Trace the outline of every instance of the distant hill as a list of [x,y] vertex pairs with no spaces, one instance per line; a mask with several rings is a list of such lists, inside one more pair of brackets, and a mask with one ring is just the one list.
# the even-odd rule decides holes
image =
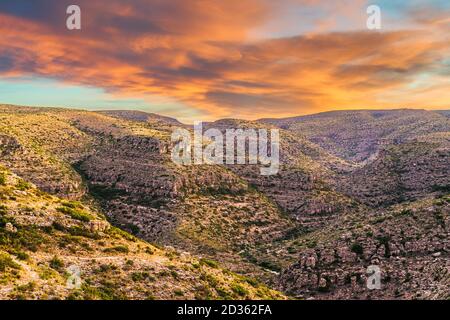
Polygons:
[[434,111],[436,112],[446,116],[446,117],[450,117],[450,110],[441,110],[439,111]]
[[280,119],[262,119],[258,122],[271,124],[300,134],[334,154],[345,159],[359,162],[367,160],[379,150],[380,145],[392,143],[399,143],[418,136],[434,132],[448,132],[450,127],[449,119],[444,114],[449,111],[439,112],[405,109],[397,110],[371,110],[337,111],[327,112],[311,115]]
[[180,126],[185,126],[176,119],[152,113],[143,112],[143,111],[119,110],[107,110],[105,111],[97,111],[99,113],[113,117],[119,118],[132,121],[145,122],[159,122],[171,125]]

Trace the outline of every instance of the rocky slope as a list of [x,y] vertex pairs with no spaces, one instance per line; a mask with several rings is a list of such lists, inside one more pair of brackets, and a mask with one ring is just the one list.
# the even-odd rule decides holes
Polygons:
[[[449,224],[450,202],[449,195],[437,199],[431,198],[396,206],[380,211],[365,211],[358,214],[346,215],[340,223],[329,226],[322,230],[297,240],[300,254],[298,261],[283,271],[280,280],[280,286],[285,291],[298,296],[311,296],[323,299],[386,299],[449,299],[450,266],[449,251]],[[381,290],[367,290],[367,268],[372,265],[379,266],[381,273]]]
[[[221,268],[214,261],[196,258],[187,253],[168,248],[162,249],[138,239],[110,225],[97,210],[81,202],[63,200],[39,190],[34,186],[0,167],[0,299],[212,299],[283,299],[283,295],[260,284],[255,280],[233,274]],[[74,280],[79,269],[80,287],[68,286],[68,281]]]
[[382,110],[338,111],[328,112],[305,116],[282,119],[264,119],[259,121],[268,123],[300,133],[313,142],[321,146],[326,150],[344,159],[360,162],[370,159],[383,145],[394,143],[400,143],[414,137],[435,132],[449,132],[449,123],[443,112],[435,112],[431,111],[402,109],[403,110]]
[[[30,180],[44,190],[69,199],[94,199],[99,202],[108,219],[115,225],[143,239],[163,245],[169,245],[218,260],[231,269],[252,276],[256,275],[264,279],[272,278],[273,274],[264,262],[248,258],[247,251],[252,251],[258,256],[257,245],[282,236],[297,226],[268,199],[231,171],[221,166],[200,166],[184,167],[176,166],[170,161],[169,138],[172,128],[166,124],[160,125],[113,118],[97,113],[79,111],[3,106],[3,116],[22,129],[13,131],[6,124],[3,131],[6,138],[24,141],[19,145],[23,152],[14,158],[3,157],[1,162],[11,170]],[[35,146],[28,142],[47,138],[42,145],[42,164],[29,162]],[[58,131],[63,124],[77,134],[63,140],[65,131]],[[72,153],[71,143],[78,143],[79,152],[75,157]],[[78,181],[74,192],[64,192],[73,181]],[[46,131],[53,123],[61,124],[51,134]],[[31,167],[39,173],[17,170]],[[53,163],[50,159],[57,159],[56,165],[47,167],[45,163]],[[2,142],[2,148],[11,152],[8,144]],[[48,186],[47,182],[57,187],[57,192]],[[38,111],[36,116],[32,110]]]
[[[174,260],[184,269],[185,257],[206,268],[219,264],[245,278],[220,270],[233,277],[221,280],[233,299],[232,282],[254,277],[291,295],[307,298],[420,298],[427,299],[448,297],[448,218],[450,127],[444,112],[404,110],[386,111],[348,111],[285,119],[254,121],[227,119],[205,124],[204,129],[261,128],[280,128],[280,171],[274,176],[260,176],[259,165],[193,166],[177,166],[170,159],[172,130],[182,125],[172,119],[133,111],[90,112],[72,110],[0,106],[0,164],[44,191],[69,201],[80,201],[85,211],[101,213],[94,220],[105,222],[103,216],[113,225],[134,235],[129,238],[144,246],[142,239],[158,245],[162,256],[175,251]],[[369,291],[364,285],[366,267],[372,264],[379,265],[383,272],[383,290]],[[170,295],[160,286],[162,292],[152,294],[155,298],[194,297],[198,295],[188,281],[196,282],[198,274],[193,271],[180,286],[185,294]],[[89,239],[89,245],[103,251],[111,236],[104,232],[107,240]],[[246,286],[247,297],[268,297],[258,293],[263,286],[258,285],[255,292]],[[41,210],[45,220],[62,213],[54,209]],[[223,298],[223,292],[215,289],[201,298]],[[128,298],[145,298],[144,294],[131,292]],[[123,257],[134,256],[134,249],[122,252]],[[126,286],[118,289],[122,295],[131,289]],[[68,254],[63,247],[57,255]],[[70,256],[78,255],[76,247]],[[120,276],[129,276],[124,270]],[[101,284],[94,281],[96,289]],[[81,297],[90,297],[81,292]]]
[[[323,227],[279,245],[299,254],[298,261],[282,271],[279,284],[284,291],[304,297],[312,296],[322,299],[382,299],[386,298],[407,299],[444,299],[449,297],[450,269],[448,253],[449,230],[448,225],[449,214],[450,124],[443,112],[431,112],[418,110],[397,110],[393,111],[362,111],[334,112],[295,118],[263,121],[304,135],[331,153],[350,161],[355,161],[356,166],[348,170],[336,171],[328,187],[352,200],[349,206],[341,211],[337,219],[327,220]],[[382,290],[367,290],[367,267],[371,265],[379,266],[382,272]]]

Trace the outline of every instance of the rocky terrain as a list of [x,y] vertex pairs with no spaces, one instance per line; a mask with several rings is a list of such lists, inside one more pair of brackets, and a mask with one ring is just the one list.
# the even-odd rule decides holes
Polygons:
[[261,122],[268,123],[296,132],[300,133],[313,142],[341,158],[360,162],[371,159],[382,146],[392,144],[398,144],[411,138],[435,132],[448,132],[448,120],[445,116],[445,111],[437,112],[421,110],[414,110],[404,109],[402,110],[382,110],[370,111],[366,110],[356,111],[333,111],[306,116],[282,119],[262,119]]
[[[93,112],[63,109],[35,108],[0,105],[0,164],[5,167],[2,199],[4,243],[0,243],[5,268],[1,269],[0,298],[18,298],[17,288],[32,283],[23,296],[27,298],[171,298],[285,298],[281,293],[268,289],[267,285],[292,297],[326,299],[437,299],[450,297],[449,278],[450,122],[447,111],[400,110],[384,111],[339,111],[295,118],[252,121],[227,119],[205,124],[204,129],[259,128],[279,128],[281,138],[281,166],[277,175],[259,176],[259,165],[215,165],[177,166],[170,160],[171,134],[176,127],[190,128],[171,118],[134,111]],[[63,268],[52,268],[49,261],[55,258],[64,265],[79,263],[89,279],[79,291],[65,290]],[[45,240],[31,250],[25,246],[16,248],[12,236],[23,229],[32,228]],[[382,272],[382,290],[368,290],[365,284],[368,265],[378,265]],[[36,268],[42,265],[49,268],[57,281],[42,278]],[[61,248],[60,238],[77,238]],[[20,260],[22,250],[31,260]],[[96,256],[111,263],[96,262]],[[30,211],[18,209],[22,207],[35,208]]]
[[[312,295],[319,298],[350,299],[443,299],[448,298],[449,282],[449,218],[450,200],[448,196],[436,199],[429,199],[391,207],[387,210],[368,211],[343,217],[343,221],[311,234],[300,241],[300,256],[297,262],[281,272],[280,283],[284,291],[301,296]],[[368,274],[366,269],[371,265],[379,266],[381,273],[382,290],[368,290],[366,286]]]
[[[160,248],[140,240],[129,234],[110,225],[102,214],[93,207],[77,201],[64,200],[46,193],[3,168],[0,169],[0,299],[195,299],[284,299],[283,295],[266,287],[255,280],[234,274],[221,268],[214,261],[196,258],[185,252],[180,252],[173,248]],[[69,270],[79,270],[80,286],[67,286],[77,274]]]

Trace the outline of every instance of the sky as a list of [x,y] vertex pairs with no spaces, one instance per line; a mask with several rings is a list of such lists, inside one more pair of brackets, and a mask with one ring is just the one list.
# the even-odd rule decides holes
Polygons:
[[[187,123],[225,118],[251,119],[294,116],[331,110],[415,108],[426,109],[450,109],[450,0],[342,0],[330,1],[308,0],[139,0],[128,1],[112,0],[0,0],[0,103],[92,109],[132,109],[158,113],[174,117]],[[66,29],[67,7],[73,3],[81,7],[81,30]],[[368,30],[366,26],[368,5],[378,5],[381,10],[381,30]]]

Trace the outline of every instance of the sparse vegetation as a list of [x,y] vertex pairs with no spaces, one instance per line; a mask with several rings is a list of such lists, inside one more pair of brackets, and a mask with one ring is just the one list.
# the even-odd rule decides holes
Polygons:
[[6,174],[4,172],[0,172],[0,186],[2,186],[6,185]]
[[84,222],[88,222],[92,220],[93,219],[92,215],[91,215],[85,211],[80,209],[76,207],[66,206],[67,205],[59,207],[56,209],[60,212],[68,215],[74,219],[79,220]]
[[0,272],[4,272],[7,271],[8,268],[14,269],[18,269],[21,267],[16,263],[15,263],[9,254],[0,252]]
[[49,265],[50,267],[58,271],[61,271],[64,266],[64,262],[59,258],[56,256],[55,256],[50,260]]
[[[389,274],[382,277],[388,284],[383,291],[370,291],[370,298],[409,297],[423,299],[449,296],[444,273],[447,254],[437,243],[445,243],[448,231],[448,121],[422,111],[402,111],[389,113],[365,111],[306,117],[301,119],[273,120],[275,126],[281,124],[283,166],[277,175],[263,178],[253,166],[208,166],[174,167],[165,153],[171,130],[161,124],[135,122],[98,113],[64,110],[46,110],[0,106],[0,133],[2,137],[2,160],[11,171],[0,167],[0,298],[98,299],[218,299],[259,299],[286,298],[281,293],[268,289],[266,282],[302,298],[366,298],[356,287],[364,285],[364,272],[368,264],[389,265]],[[78,266],[83,271],[83,287],[67,293],[66,282],[71,276],[69,268]],[[229,119],[217,125],[266,127],[265,123]],[[222,269],[227,265],[246,273],[247,277]],[[137,238],[137,236],[160,244],[154,245]]]

